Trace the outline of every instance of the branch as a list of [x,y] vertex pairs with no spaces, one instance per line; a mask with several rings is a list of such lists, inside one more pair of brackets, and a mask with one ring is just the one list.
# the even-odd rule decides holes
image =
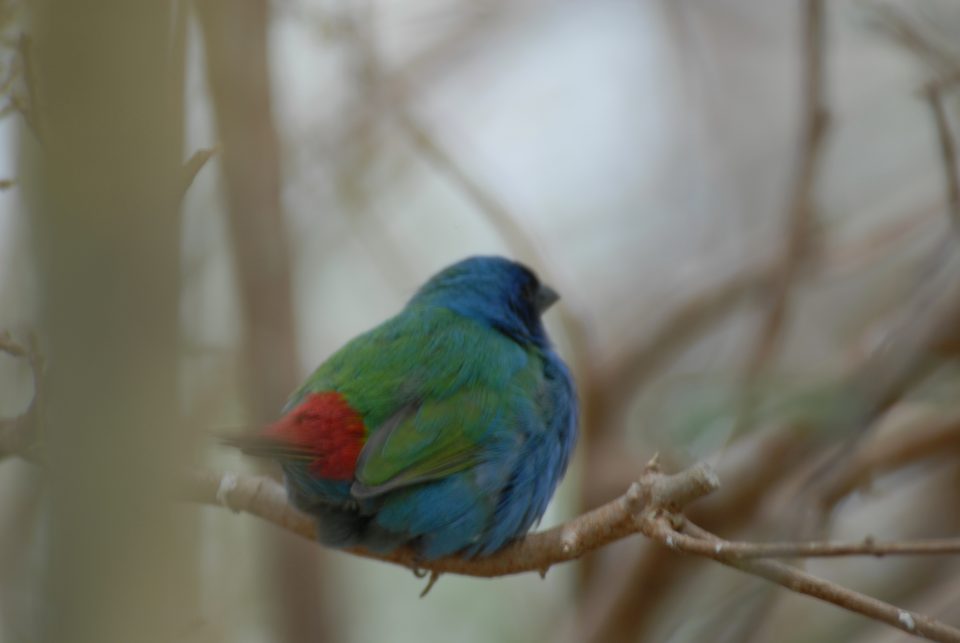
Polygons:
[[943,103],[940,88],[935,85],[930,85],[927,91],[927,98],[938,135],[945,178],[948,209],[954,227],[960,227],[960,179],[958,179],[958,170],[956,149]]
[[726,542],[688,522],[683,527],[690,535],[678,532],[663,518],[644,522],[644,534],[675,551],[707,557],[749,574],[763,578],[798,593],[810,596],[887,624],[913,635],[948,643],[960,643],[960,630],[922,614],[911,612],[812,575],[783,563],[771,561],[740,560],[723,551]]
[[792,292],[803,265],[810,253],[815,208],[813,198],[816,176],[828,122],[828,114],[824,94],[824,57],[823,53],[824,9],[822,0],[806,0],[802,28],[802,83],[803,101],[799,151],[782,245],[782,254],[768,305],[752,351],[748,358],[744,379],[745,387],[734,432],[741,433],[752,423],[751,415],[755,403],[752,386],[779,349],[789,314]]
[[[448,557],[433,561],[421,561],[413,550],[404,548],[389,554],[379,554],[358,548],[344,550],[352,554],[438,574],[446,573],[489,578],[535,571],[545,574],[553,565],[574,560],[593,550],[640,532],[644,516],[657,512],[681,511],[686,505],[718,488],[720,482],[710,468],[702,464],[673,475],[662,474],[654,460],[648,466],[640,478],[621,496],[558,527],[530,534],[488,557],[471,559]],[[250,513],[311,540],[316,540],[314,519],[289,505],[283,486],[269,478],[203,473],[191,478],[187,492],[188,499],[199,503],[223,505],[236,512]]]
[[22,75],[27,94],[25,102],[15,94],[11,95],[11,101],[14,108],[20,112],[26,124],[39,142],[43,144],[44,138],[39,116],[40,112],[40,106],[37,94],[37,84],[33,61],[33,47],[31,39],[27,34],[23,33],[19,38],[17,44],[17,49],[22,67]]
[[929,82],[922,88],[921,93],[942,92],[949,89],[960,81],[960,69],[954,69],[951,71],[943,74]]
[[[723,482],[723,493],[713,495],[687,510],[685,515],[717,532],[728,533],[739,529],[753,517],[757,507],[784,477],[795,471],[805,460],[815,445],[799,427],[789,425],[769,432],[759,431],[746,435],[735,443],[716,463],[719,476]],[[633,561],[618,564],[623,579],[598,578],[585,592],[586,601],[583,612],[587,617],[580,640],[601,643],[612,641],[641,641],[651,637],[647,630],[652,619],[669,599],[684,591],[690,575],[684,572],[698,563],[710,563],[701,559],[688,559],[685,566],[674,556],[664,556],[662,550],[649,543],[639,549]]]
[[193,183],[197,175],[210,159],[217,154],[219,150],[219,146],[215,146],[210,148],[202,148],[193,153],[183,166],[179,197],[181,201],[188,190]]
[[[655,459],[648,464],[639,481],[632,484],[625,494],[558,527],[528,535],[489,557],[470,559],[449,557],[433,561],[421,561],[413,550],[404,548],[389,554],[378,554],[357,547],[344,550],[351,554],[404,566],[419,572],[432,572],[428,590],[440,574],[447,573],[489,578],[534,571],[545,574],[553,565],[574,560],[589,552],[639,532],[673,550],[703,556],[780,585],[878,620],[910,633],[937,641],[960,642],[960,631],[928,617],[899,608],[777,562],[748,560],[756,557],[787,556],[957,553],[960,549],[960,539],[901,543],[742,543],[723,541],[677,515],[689,504],[719,488],[719,481],[711,469],[701,463],[675,475],[662,474]],[[254,514],[280,527],[312,540],[316,537],[314,519],[288,505],[284,488],[270,478],[204,473],[192,477],[186,498],[199,503],[224,505],[234,511]],[[678,532],[669,521],[679,522],[690,535]]]
[[18,455],[30,461],[36,460],[37,455],[34,451],[37,442],[38,412],[41,387],[40,380],[43,367],[42,359],[35,346],[35,340],[31,337],[29,344],[25,346],[13,340],[7,332],[0,332],[0,351],[16,358],[26,359],[30,365],[33,382],[33,396],[27,408],[23,413],[11,418],[0,418],[0,458],[12,455]]
[[913,20],[905,10],[886,3],[873,9],[873,25],[876,30],[904,48],[911,51],[929,66],[937,71],[943,84],[949,84],[958,72],[958,61],[952,52],[938,43],[924,32],[925,27],[922,20]]
[[729,541],[703,542],[698,553],[705,554],[708,548],[715,553],[738,559],[778,558],[806,558],[868,556],[881,557],[889,555],[939,555],[960,553],[960,538],[950,538],[909,541],[877,542],[871,537],[867,537],[862,540],[849,542],[839,541],[772,542],[764,543]]
[[955,411],[908,417],[898,428],[874,436],[858,446],[833,478],[821,488],[819,503],[827,511],[849,494],[869,483],[873,477],[883,473],[899,469],[916,461],[960,452],[960,412]]
[[598,387],[602,395],[600,407],[607,409],[603,413],[614,415],[632,399],[632,395],[648,377],[657,372],[660,367],[699,335],[713,327],[719,319],[731,313],[746,301],[756,297],[767,291],[775,282],[775,270],[771,266],[763,265],[757,268],[747,269],[735,275],[723,283],[693,295],[681,304],[651,333],[642,341],[630,342],[617,358],[616,362],[601,371],[603,382]]
[[[394,115],[398,123],[423,157],[439,172],[443,174],[471,200],[515,255],[531,262],[539,270],[545,269],[548,265],[533,238],[518,222],[518,218],[494,193],[480,185],[462,166],[430,133],[403,103],[394,108]],[[589,368],[593,361],[587,339],[587,332],[581,320],[569,313],[565,306],[561,306],[559,311],[561,324],[569,340],[573,363],[577,368]]]
[[852,428],[861,434],[871,427],[880,416],[898,402],[911,387],[928,374],[935,362],[930,356],[947,352],[960,341],[960,253],[950,247],[937,251],[935,258],[938,265],[918,277],[915,291],[904,305],[886,337],[855,370],[850,379],[852,387],[859,396],[857,413],[841,431],[848,431]]
[[[723,282],[695,293],[674,308],[654,330],[641,339],[626,342],[627,346],[617,354],[614,362],[598,370],[596,384],[591,381],[581,382],[581,386],[595,386],[602,397],[599,410],[605,417],[616,416],[621,407],[633,399],[632,395],[649,377],[701,334],[707,332],[722,319],[742,306],[763,296],[776,287],[778,279],[778,263],[768,263],[744,269]],[[939,208],[932,207],[914,215],[906,222],[899,221],[864,239],[840,245],[825,253],[820,268],[828,270],[849,270],[851,257],[862,260],[865,254],[877,252],[877,246],[883,249],[889,244],[940,212]]]
[[[207,76],[221,149],[220,162],[243,336],[241,355],[244,361],[241,383],[247,410],[255,424],[263,423],[274,416],[299,381],[291,270],[291,244],[281,196],[283,148],[274,117],[269,34],[274,3],[263,0],[199,0],[192,3],[201,28]],[[324,590],[320,550],[288,541],[268,544],[276,590],[269,596],[277,615],[277,641],[284,643],[335,639],[337,615],[323,598]],[[313,573],[302,573],[308,567]]]

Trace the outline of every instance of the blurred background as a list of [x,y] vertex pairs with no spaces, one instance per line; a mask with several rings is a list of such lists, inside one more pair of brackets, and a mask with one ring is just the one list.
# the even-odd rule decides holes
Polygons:
[[[942,140],[925,88],[933,83],[949,129],[960,134],[960,7],[950,0],[825,2],[786,0],[410,0],[395,2],[321,0],[27,3],[6,0],[0,4],[2,30],[0,150],[0,194],[0,327],[25,343],[33,331],[54,378],[47,400],[79,378],[105,384],[82,396],[90,408],[50,413],[51,462],[72,463],[86,446],[117,444],[117,458],[51,478],[19,457],[0,459],[0,641],[77,640],[154,640],[137,611],[147,604],[169,628],[158,641],[895,641],[899,631],[704,561],[686,559],[633,537],[540,576],[480,580],[446,575],[422,601],[423,580],[401,568],[328,551],[223,508],[182,505],[130,519],[131,551],[114,578],[103,572],[103,596],[127,596],[97,620],[73,601],[96,590],[83,583],[122,542],[92,489],[145,467],[162,478],[193,468],[277,474],[213,444],[204,431],[269,422],[295,385],[344,341],[395,313],[430,274],[467,254],[503,254],[531,264],[564,298],[546,322],[562,354],[575,370],[584,405],[582,438],[574,463],[542,523],[549,527],[621,494],[655,452],[672,470],[704,458],[717,465],[724,487],[691,511],[700,524],[729,539],[955,536],[960,530],[960,429],[947,421],[943,441],[893,465],[883,461],[810,512],[802,502],[804,482],[858,422],[842,422],[878,344],[929,308],[917,303],[953,235]],[[957,557],[810,560],[807,570],[907,608],[960,622]],[[870,432],[904,444],[957,414],[958,373],[943,350],[932,367],[898,381],[896,395],[857,411]],[[29,361],[0,353],[0,416],[14,418],[34,396]],[[101,424],[97,416],[131,377],[165,367],[164,393]],[[85,244],[127,244],[128,233],[137,243],[81,275],[62,256]],[[130,293],[130,311],[154,307],[158,291],[167,299],[139,322],[109,308],[115,293]],[[94,308],[117,327],[87,319],[96,343],[64,312]],[[139,416],[159,423],[129,443],[115,438]],[[180,574],[157,586],[149,569],[174,559]],[[50,214],[81,199],[73,228]],[[176,542],[176,549],[152,557],[142,538]],[[144,459],[110,470],[132,447]],[[90,511],[77,516],[71,493],[88,499]],[[175,198],[156,198],[151,186],[161,182]],[[177,525],[175,538],[144,525]],[[92,531],[75,543],[67,524]],[[118,495],[117,506],[140,506],[141,500]],[[89,637],[63,635],[85,622]],[[107,208],[118,218],[80,217]],[[121,611],[134,623],[112,630]],[[140,224],[114,225],[132,211]],[[87,567],[62,563],[90,556]]]

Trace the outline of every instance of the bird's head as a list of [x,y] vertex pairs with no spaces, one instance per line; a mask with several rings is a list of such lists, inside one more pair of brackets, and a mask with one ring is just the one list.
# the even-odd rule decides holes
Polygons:
[[535,274],[524,265],[501,257],[479,256],[462,260],[442,270],[423,285],[411,301],[410,305],[433,305],[448,308],[464,316],[489,325],[519,342],[530,342],[544,347],[548,342],[540,317],[559,297],[553,289],[541,283]]

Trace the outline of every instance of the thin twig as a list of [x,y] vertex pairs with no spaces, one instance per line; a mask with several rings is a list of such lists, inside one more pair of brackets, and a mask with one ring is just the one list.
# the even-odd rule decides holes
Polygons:
[[[638,388],[667,361],[701,334],[706,332],[727,315],[773,290],[777,285],[779,264],[774,263],[743,270],[721,283],[695,293],[674,308],[654,330],[638,340],[627,342],[627,346],[617,354],[614,362],[600,366],[595,379],[580,383],[582,387],[594,387],[598,389],[598,411],[604,418],[615,417],[632,398],[632,392]],[[936,213],[934,208],[916,215],[906,224],[896,224],[884,229],[880,235],[871,235],[866,241],[860,240],[838,246],[827,253],[821,266],[831,269],[846,266],[852,256],[863,256],[865,245],[875,246],[879,240],[886,244]]]
[[[768,431],[757,431],[743,437],[717,463],[719,477],[723,480],[723,492],[711,495],[687,510],[685,514],[698,523],[722,533],[734,532],[753,519],[757,507],[777,484],[796,470],[815,447],[815,442],[798,426],[787,426]],[[684,580],[690,576],[684,572],[704,560],[689,558],[687,566],[674,557],[666,556],[651,543],[639,549],[637,557],[628,565],[618,564],[622,579],[597,578],[586,593],[587,605],[583,611],[588,617],[580,640],[599,643],[648,640],[651,636],[646,630],[661,605],[667,604],[671,597],[684,590]]]
[[22,115],[27,125],[33,132],[37,140],[42,143],[44,139],[40,116],[40,108],[38,96],[36,76],[33,63],[32,42],[29,36],[25,33],[20,35],[17,46],[23,70],[22,75],[27,94],[27,104],[15,96],[11,97],[12,104]]
[[704,547],[712,547],[715,553],[728,555],[740,559],[777,558],[809,558],[832,557],[869,556],[878,557],[900,555],[931,555],[960,554],[960,538],[951,538],[908,541],[876,542],[871,536],[861,541],[822,541],[757,543],[753,542],[725,541],[705,543]]
[[17,343],[7,332],[0,332],[0,351],[13,357],[27,360],[31,369],[33,388],[33,394],[27,409],[19,415],[8,418],[0,418],[0,458],[12,455],[18,455],[29,461],[35,461],[39,458],[36,452],[37,441],[39,406],[41,394],[41,377],[43,366],[42,359],[36,347],[36,341],[32,336],[28,345]]
[[615,362],[602,369],[602,383],[598,385],[602,395],[602,409],[605,414],[616,415],[622,405],[629,403],[633,392],[668,360],[699,335],[715,325],[718,321],[738,308],[744,303],[764,294],[775,282],[775,267],[765,265],[758,268],[744,270],[720,284],[701,292],[697,292],[675,308],[654,331],[646,335],[643,340],[629,343],[619,354]]
[[[405,106],[401,105],[393,111],[399,124],[419,151],[435,169],[447,176],[475,205],[497,231],[512,253],[532,263],[539,268],[546,268],[547,264],[533,239],[518,222],[518,218],[490,191],[484,188],[465,171],[461,165],[430,133]],[[560,307],[560,320],[569,341],[574,367],[588,369],[593,362],[587,340],[588,334],[581,321],[574,315],[570,314],[565,306]]]
[[540,254],[533,241],[518,223],[516,218],[501,201],[489,191],[480,186],[436,140],[408,109],[398,109],[394,111],[397,122],[406,133],[415,146],[434,168],[446,175],[477,207],[500,233],[505,242],[521,257],[539,258]]
[[944,412],[910,417],[895,429],[880,433],[859,444],[834,477],[821,487],[819,502],[824,511],[828,511],[849,494],[866,485],[876,476],[895,470],[924,459],[960,453],[960,412]]
[[7,332],[2,332],[0,335],[0,351],[17,358],[27,357],[29,353],[27,348],[16,342],[13,339]]
[[942,74],[933,80],[929,81],[919,92],[924,95],[934,92],[940,92],[952,88],[952,86],[960,82],[960,69],[953,69],[955,70]]
[[181,183],[179,193],[181,201],[188,190],[193,183],[200,170],[206,165],[209,160],[219,152],[219,146],[215,146],[210,148],[202,148],[195,151],[183,166]]
[[951,133],[948,118],[944,108],[941,93],[938,88],[932,87],[927,94],[927,98],[935,125],[937,130],[946,184],[948,211],[954,226],[960,229],[960,178],[958,178],[958,167],[955,142]]
[[886,3],[873,9],[874,16],[873,25],[875,29],[903,47],[911,51],[939,73],[942,79],[948,79],[952,76],[960,72],[960,63],[951,51],[941,46],[923,33],[922,27],[909,17],[906,10]]
[[891,329],[884,338],[859,366],[850,378],[854,399],[855,415],[844,420],[845,426],[836,427],[842,432],[856,431],[859,435],[865,433],[884,412],[891,408],[918,381],[928,375],[934,362],[931,358],[940,347],[951,345],[960,335],[960,254],[955,248],[946,248],[946,253],[938,248],[935,258],[937,262],[933,269],[918,276],[915,291],[904,305]]
[[939,200],[931,200],[922,207],[892,219],[891,223],[877,226],[875,230],[856,240],[824,249],[822,258],[817,267],[816,278],[827,282],[837,281],[851,272],[863,269],[888,253],[895,251],[894,245],[900,242],[921,230],[942,215],[942,206]]
[[925,615],[903,609],[815,576],[780,562],[761,560],[739,560],[717,549],[724,541],[688,522],[683,527],[687,533],[680,533],[664,519],[643,522],[644,534],[676,551],[707,557],[752,575],[759,576],[793,591],[810,596],[887,624],[913,635],[945,643],[960,643],[960,630]]

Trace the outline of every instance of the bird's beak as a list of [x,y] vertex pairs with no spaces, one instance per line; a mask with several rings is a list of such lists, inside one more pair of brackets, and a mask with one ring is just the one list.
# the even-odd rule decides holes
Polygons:
[[542,314],[544,312],[560,299],[560,297],[555,290],[544,284],[541,284],[534,299],[534,303],[538,312]]

